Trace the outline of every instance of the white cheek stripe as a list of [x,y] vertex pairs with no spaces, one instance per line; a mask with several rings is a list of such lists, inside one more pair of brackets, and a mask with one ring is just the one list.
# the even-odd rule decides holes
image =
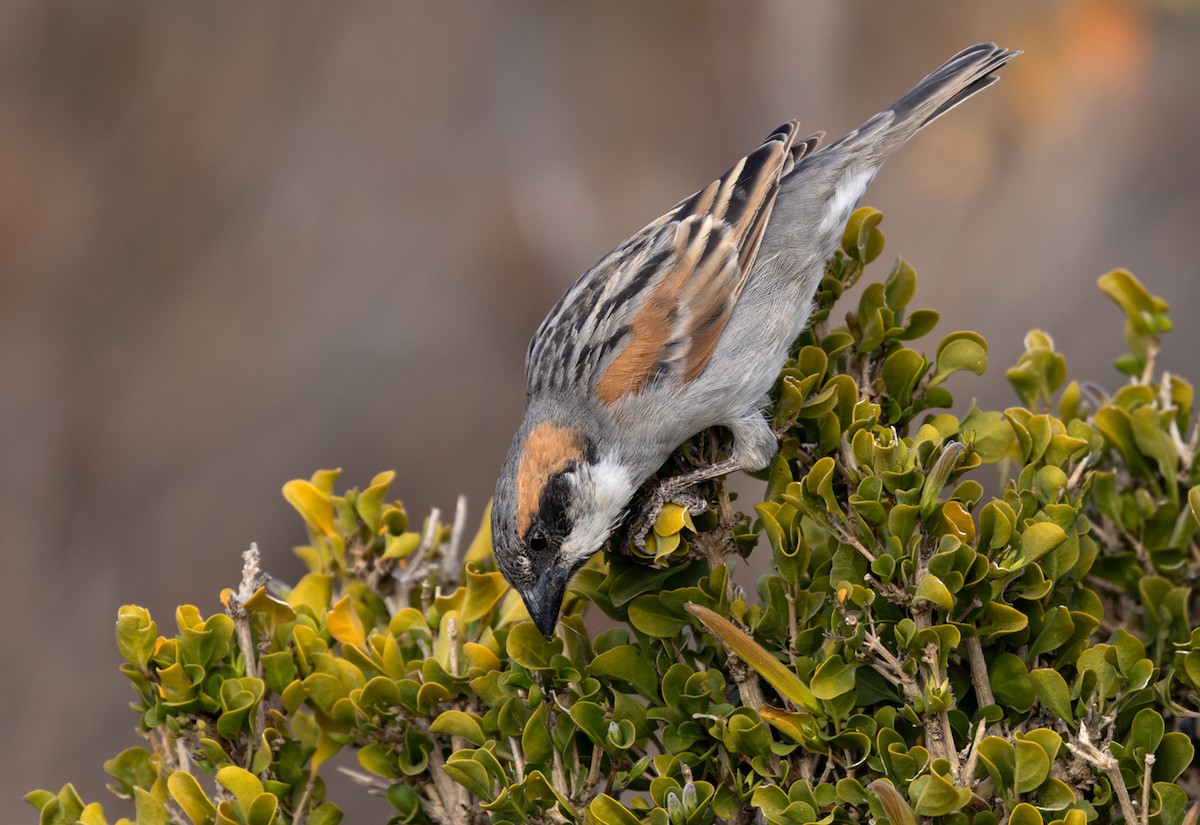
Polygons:
[[628,470],[612,456],[606,456],[597,464],[580,469],[589,476],[580,479],[573,502],[581,511],[572,513],[574,528],[561,547],[561,554],[565,562],[572,563],[589,556],[597,550],[607,538],[634,492],[635,484]]

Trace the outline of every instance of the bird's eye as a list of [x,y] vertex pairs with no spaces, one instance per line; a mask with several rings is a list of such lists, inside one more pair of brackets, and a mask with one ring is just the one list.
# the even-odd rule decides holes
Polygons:
[[530,532],[529,541],[529,546],[532,551],[540,553],[548,550],[548,539],[542,530],[536,527]]

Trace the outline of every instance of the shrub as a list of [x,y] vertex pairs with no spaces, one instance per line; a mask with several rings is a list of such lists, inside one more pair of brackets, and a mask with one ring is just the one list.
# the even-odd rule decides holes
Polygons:
[[[117,796],[133,801],[137,823],[336,824],[342,813],[326,798],[321,769],[343,747],[356,751],[363,783],[392,802],[396,823],[584,822],[602,825],[702,825],[710,822],[1072,825],[1089,822],[1196,823],[1181,781],[1195,783],[1190,723],[1200,712],[1200,633],[1188,614],[1200,561],[1195,535],[1199,505],[1192,385],[1155,368],[1167,307],[1124,270],[1105,274],[1099,285],[1123,310],[1129,352],[1116,363],[1129,380],[1114,393],[1067,378],[1065,361],[1044,332],[1029,332],[1020,362],[1006,373],[1022,406],[953,414],[945,380],[956,372],[984,373],[988,346],[975,332],[952,332],[927,356],[909,345],[934,329],[937,313],[909,309],[917,276],[902,259],[834,326],[832,308],[883,248],[878,211],[857,211],[821,284],[814,326],[799,339],[780,379],[772,413],[784,437],[752,519],[736,513],[720,481],[703,490],[714,506],[699,517],[668,504],[638,559],[623,535],[581,572],[567,598],[558,639],[542,639],[492,563],[487,523],[465,548],[463,511],[447,526],[435,514],[418,526],[386,495],[394,473],[379,474],[364,489],[335,493],[336,471],[288,483],[282,492],[304,519],[310,542],[296,551],[311,571],[290,589],[268,580],[252,547],[238,588],[222,593],[225,612],[206,617],[190,604],[176,610],[176,633],[164,636],[145,609],[122,607],[116,636],[148,746],[127,750],[105,764]],[[104,823],[99,804],[85,805],[69,785],[28,795],[44,823]],[[718,431],[683,446],[663,474],[714,458],[726,444]],[[757,549],[771,567],[747,592],[737,561]]]

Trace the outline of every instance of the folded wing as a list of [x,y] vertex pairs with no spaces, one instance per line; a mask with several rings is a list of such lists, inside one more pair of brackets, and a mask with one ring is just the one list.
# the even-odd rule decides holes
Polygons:
[[749,275],[782,180],[800,158],[816,146],[819,135],[797,142],[798,122],[792,121],[778,129],[764,143],[720,178],[671,209],[598,262],[560,300],[536,332],[527,355],[527,390],[531,394],[584,386],[608,406],[652,388],[681,387],[699,377],[708,364]]

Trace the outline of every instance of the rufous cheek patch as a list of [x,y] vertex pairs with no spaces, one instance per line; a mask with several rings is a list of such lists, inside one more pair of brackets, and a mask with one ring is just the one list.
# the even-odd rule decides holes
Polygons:
[[558,425],[551,422],[542,422],[532,429],[525,440],[517,473],[517,522],[519,535],[524,536],[538,507],[544,487],[550,478],[567,467],[571,462],[583,462],[585,441],[579,430]]

